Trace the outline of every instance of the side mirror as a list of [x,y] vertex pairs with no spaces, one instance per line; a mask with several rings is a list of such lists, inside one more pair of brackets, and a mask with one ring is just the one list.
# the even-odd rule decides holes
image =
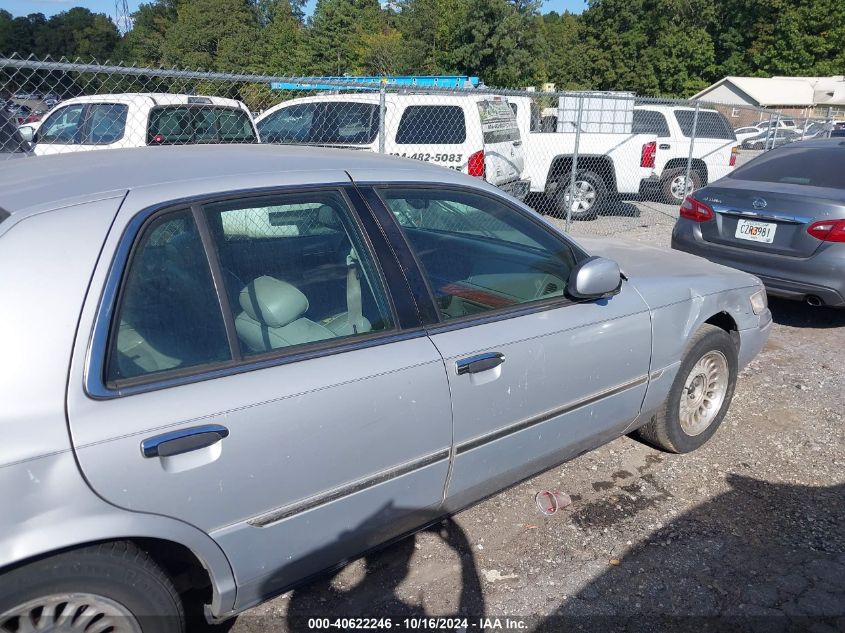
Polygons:
[[34,128],[31,126],[22,126],[17,129],[22,139],[27,142],[30,143],[34,142],[35,134]]
[[622,280],[621,272],[617,263],[609,259],[601,257],[590,257],[579,264],[571,271],[568,282],[567,293],[574,299],[598,299],[610,297],[620,292]]

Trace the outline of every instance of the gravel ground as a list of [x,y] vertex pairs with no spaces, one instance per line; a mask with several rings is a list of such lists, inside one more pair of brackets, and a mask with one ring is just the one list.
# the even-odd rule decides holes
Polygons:
[[[287,619],[294,616],[344,617],[473,615],[469,630],[479,630],[475,617],[529,617],[516,623],[530,631],[588,630],[603,631],[845,631],[845,435],[842,412],[845,406],[845,312],[772,300],[775,323],[767,349],[741,373],[732,405],[718,434],[701,450],[684,456],[662,453],[626,436],[491,498],[440,525],[348,566],[339,573],[257,607],[226,626],[235,632],[309,630]],[[613,217],[575,224],[574,234],[614,235],[668,246],[674,208],[653,203],[634,203],[641,217]],[[554,516],[542,516],[533,504],[536,491],[555,488],[570,494],[574,502]]]

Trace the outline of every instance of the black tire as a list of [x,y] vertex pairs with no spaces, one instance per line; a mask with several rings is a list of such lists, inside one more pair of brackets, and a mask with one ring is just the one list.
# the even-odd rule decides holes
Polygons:
[[[675,185],[676,179],[685,179],[686,173],[686,168],[671,169],[664,173],[661,179],[660,186],[660,194],[663,202],[670,204],[675,204],[680,205],[687,194],[681,195]],[[699,189],[702,185],[702,179],[701,175],[698,171],[690,170],[690,180],[692,183],[692,191]],[[683,191],[683,183],[680,183],[681,191]]]
[[[576,190],[583,185],[590,188],[595,194],[590,207],[579,211],[573,210],[571,216],[572,220],[594,220],[607,203],[608,199],[608,190],[604,179],[597,173],[587,170],[579,170],[576,175]],[[559,218],[567,219],[567,203],[568,193],[571,183],[570,177],[566,174],[560,181],[557,189],[553,197],[555,211],[554,215]]]
[[[52,600],[50,596],[73,594],[84,596],[63,602],[63,598],[55,597],[56,616],[81,613],[87,599],[92,609],[114,602],[131,616],[115,615],[115,619],[131,631],[133,622],[144,633],[182,633],[186,625],[182,603],[169,577],[145,552],[130,542],[120,541],[94,545],[48,557],[14,569],[0,576],[0,582],[5,588],[0,599],[0,631],[17,630],[22,606]],[[39,613],[34,607],[22,611]]]
[[[705,324],[693,335],[666,400],[652,420],[637,431],[639,437],[651,445],[672,453],[686,453],[697,449],[709,440],[718,429],[729,407],[734,393],[738,368],[736,347],[730,335],[719,327]],[[710,352],[721,352],[727,362],[727,386],[723,401],[716,415],[703,431],[691,436],[683,429],[680,419],[680,410],[681,398],[685,391],[686,382],[697,362]]]

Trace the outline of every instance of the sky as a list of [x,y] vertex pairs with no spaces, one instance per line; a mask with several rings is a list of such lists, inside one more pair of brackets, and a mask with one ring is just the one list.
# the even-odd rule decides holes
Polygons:
[[[113,17],[116,13],[114,0],[0,0],[0,9],[5,9],[16,16],[25,15],[32,13],[43,13],[48,16],[64,11],[75,6],[81,6],[86,7],[95,12],[103,13]],[[587,5],[586,0],[545,0],[543,8],[544,12],[554,11],[561,12],[565,10],[579,13],[585,9]],[[130,11],[134,11],[139,3],[139,0],[129,0]],[[308,0],[308,12],[312,11],[316,0]]]

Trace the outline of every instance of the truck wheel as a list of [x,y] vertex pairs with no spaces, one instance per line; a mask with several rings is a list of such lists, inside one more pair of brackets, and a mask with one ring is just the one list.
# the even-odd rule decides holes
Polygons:
[[705,323],[692,338],[666,400],[651,421],[638,430],[638,435],[645,441],[668,452],[683,453],[692,451],[703,445],[718,429],[729,407],[734,391],[738,369],[736,348],[729,334],[720,328]]
[[591,220],[595,219],[599,211],[606,203],[608,194],[606,185],[602,177],[594,172],[587,170],[582,170],[577,173],[575,182],[574,195],[571,195],[572,184],[568,175],[562,178],[559,184],[563,185],[555,194],[555,204],[558,218],[567,218],[571,198],[572,209],[571,214],[572,220]]
[[0,631],[68,630],[82,632],[92,630],[119,633],[182,633],[185,625],[182,603],[170,579],[147,554],[130,542],[114,542],[95,545],[51,556],[12,570],[0,576],[0,581],[6,589],[0,599]]
[[687,182],[685,169],[673,169],[664,174],[661,180],[661,190],[663,201],[670,204],[680,205],[686,196],[702,186],[702,176],[695,170],[690,171],[689,184]]

